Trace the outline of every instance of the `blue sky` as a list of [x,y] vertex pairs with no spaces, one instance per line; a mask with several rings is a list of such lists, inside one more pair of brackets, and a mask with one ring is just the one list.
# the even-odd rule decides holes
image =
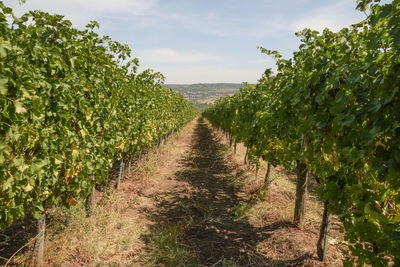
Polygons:
[[62,14],[72,21],[75,27],[81,28],[91,20],[97,20],[100,24],[99,34],[109,35],[115,40],[129,45],[133,51],[133,56],[139,58],[141,69],[150,68],[165,74],[167,83],[248,82],[255,83],[266,68],[275,66],[273,60],[258,51],[257,46],[280,51],[288,59],[299,46],[298,38],[293,33],[306,27],[320,31],[326,27],[336,31],[364,19],[365,15],[355,10],[356,2],[352,0],[240,0],[111,0],[27,0],[27,4],[19,5],[17,0],[4,0],[5,4],[13,8],[15,13],[19,15],[29,10],[39,9],[52,13]]

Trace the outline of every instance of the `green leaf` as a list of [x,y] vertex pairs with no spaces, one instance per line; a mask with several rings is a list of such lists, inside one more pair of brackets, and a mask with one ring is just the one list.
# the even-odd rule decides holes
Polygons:
[[13,182],[14,178],[12,177],[10,178],[9,178],[3,183],[2,184],[2,191],[5,191],[10,188]]
[[14,165],[17,167],[20,172],[22,172],[26,170],[28,167],[29,169],[29,165],[24,162],[26,161],[22,158],[14,158],[13,161]]
[[379,15],[380,18],[384,18],[392,14],[393,12],[392,6],[391,5],[387,5],[383,7]]
[[400,240],[400,231],[396,231],[395,233],[394,231],[390,237],[392,240]]
[[351,116],[346,117],[341,123],[342,127],[343,126],[351,127],[353,125],[355,117],[351,115]]
[[329,110],[330,113],[335,116],[336,115],[340,114],[342,112],[343,108],[344,108],[342,104],[338,103],[339,104],[334,104]]
[[43,168],[45,166],[50,163],[46,160],[41,161],[35,162],[31,164],[31,170],[33,173],[37,173],[41,171]]
[[73,151],[72,149],[72,153],[70,154],[72,154],[72,158],[75,160],[78,159],[79,155],[79,150],[74,149]]
[[376,100],[374,100],[370,103],[369,103],[368,107],[368,111],[374,113],[378,112],[380,110],[381,106],[380,102],[379,101],[375,99]]
[[8,78],[4,77],[1,77],[0,75],[0,94],[5,95],[7,94],[7,90],[9,90],[7,88]]

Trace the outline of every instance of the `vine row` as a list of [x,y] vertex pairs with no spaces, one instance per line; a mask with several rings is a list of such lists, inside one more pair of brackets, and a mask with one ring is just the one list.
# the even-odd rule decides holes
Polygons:
[[138,73],[138,59],[131,59],[131,51],[129,47],[112,40],[108,36],[101,37],[94,31],[99,25],[94,20],[83,30],[73,28],[71,22],[58,15],[53,15],[40,11],[29,12],[17,18],[10,9],[0,2],[0,205],[0,228],[6,227],[15,221],[28,215],[32,215],[39,218],[46,208],[56,205],[70,206],[89,195],[93,186],[106,180],[109,171],[115,161],[122,160],[154,146],[164,137],[181,127],[195,116],[197,111],[193,106],[188,104],[182,95],[163,88],[164,77],[159,73],[148,70]]
[[[400,265],[400,62],[400,1],[396,0],[385,4],[375,1],[358,1],[358,9],[368,14],[367,18],[359,23],[335,33],[326,28],[322,33],[306,29],[297,33],[302,43],[291,59],[283,59],[279,52],[260,48],[262,52],[275,58],[277,66],[277,72],[267,69],[256,86],[246,84],[238,94],[221,99],[202,114],[214,125],[231,134],[234,139],[245,144],[249,149],[249,154],[267,161],[273,165],[282,165],[289,169],[296,168],[298,172],[298,188],[307,183],[307,176],[300,177],[302,167],[317,178],[320,184],[319,193],[329,213],[336,214],[342,222],[349,249],[345,264],[351,267],[355,260],[359,265],[385,266],[389,262]],[[298,210],[294,220],[301,226],[302,220]],[[305,196],[298,190],[296,200]],[[296,203],[296,208],[302,208],[300,203]],[[328,232],[324,229],[321,234]]]

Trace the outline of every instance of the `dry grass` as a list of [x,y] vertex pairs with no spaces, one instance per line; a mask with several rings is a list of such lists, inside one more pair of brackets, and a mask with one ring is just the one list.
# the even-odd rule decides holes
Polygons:
[[[98,266],[102,265],[113,266],[127,266],[132,265],[139,250],[141,249],[139,239],[142,234],[146,231],[146,220],[142,218],[136,213],[131,211],[136,202],[135,196],[127,199],[124,192],[118,192],[110,191],[109,197],[106,195],[102,196],[97,207],[94,211],[91,217],[87,217],[82,203],[70,209],[60,208],[48,211],[48,222],[46,236],[44,266]],[[30,253],[16,257],[13,263],[17,265],[28,265],[30,258]]]
[[121,193],[112,192],[110,197],[101,199],[101,203],[90,218],[86,217],[83,207],[79,206],[70,211],[68,215],[68,222],[65,228],[60,231],[55,227],[50,229],[48,236],[48,245],[46,249],[46,264],[59,266],[66,265],[74,266],[78,265],[93,266],[98,266],[100,263],[104,265],[131,265],[134,261],[135,257],[140,249],[139,238],[146,230],[146,221],[134,212],[131,212],[132,206],[136,204],[134,199],[128,199]]
[[183,233],[188,226],[190,226],[190,222],[183,220],[176,222],[163,224],[162,226],[154,226],[148,239],[147,253],[144,253],[141,259],[142,266],[161,266],[170,267],[201,266],[198,262],[197,255],[193,253],[190,247],[181,242]]

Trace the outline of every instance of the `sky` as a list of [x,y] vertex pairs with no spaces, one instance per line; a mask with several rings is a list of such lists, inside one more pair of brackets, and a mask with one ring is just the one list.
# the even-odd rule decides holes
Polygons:
[[335,31],[365,19],[365,15],[355,9],[356,0],[223,0],[27,0],[25,4],[20,5],[17,0],[4,0],[5,5],[13,8],[15,14],[21,15],[27,11],[39,9],[50,13],[63,15],[72,22],[74,27],[82,28],[92,20],[98,21],[100,25],[99,34],[109,36],[114,40],[129,45],[133,51],[132,56],[139,59],[140,69],[151,68],[166,75],[166,83],[176,83],[181,84],[227,82],[238,83],[245,82],[256,83],[266,68],[275,68],[274,60],[259,51],[256,47],[261,46],[271,50],[277,50],[286,58],[290,58],[301,42],[293,33],[305,28],[321,31],[326,27]]

